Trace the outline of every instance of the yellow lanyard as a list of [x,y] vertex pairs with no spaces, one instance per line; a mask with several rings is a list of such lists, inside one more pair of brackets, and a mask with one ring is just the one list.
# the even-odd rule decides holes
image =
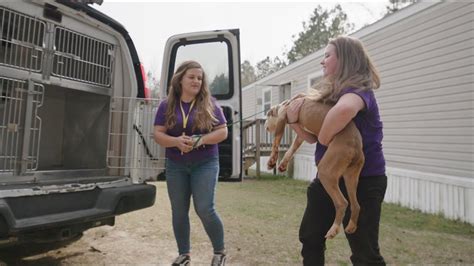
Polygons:
[[187,115],[186,115],[183,107],[182,104],[181,99],[180,102],[180,106],[182,114],[183,120],[183,130],[185,130],[187,126],[187,121],[188,123],[189,116],[191,112],[195,102],[195,100],[192,101]]

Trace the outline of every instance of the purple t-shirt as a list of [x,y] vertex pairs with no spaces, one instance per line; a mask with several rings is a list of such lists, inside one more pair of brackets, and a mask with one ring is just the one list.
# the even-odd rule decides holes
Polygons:
[[[176,147],[172,147],[166,148],[166,158],[176,161],[182,162],[184,161],[193,162],[197,162],[200,160],[214,156],[218,156],[218,145],[216,144],[209,145],[205,144],[195,149],[188,153],[181,154],[181,151]],[[184,131],[187,136],[209,133],[207,132],[202,132],[199,130],[193,131],[194,120],[196,108],[194,106],[189,114],[191,103],[181,102],[186,116],[189,113],[188,121],[185,129],[183,129],[183,117],[179,103],[177,104],[175,109],[176,115],[176,123],[174,127],[166,130],[166,134],[176,137],[181,136]],[[164,126],[166,119],[166,111],[168,103],[167,98],[160,103],[160,104],[156,114],[154,125]],[[221,108],[216,101],[212,99],[214,106],[214,115],[218,121],[214,126],[218,126],[227,123],[226,119]]]
[[[373,90],[359,91],[355,88],[348,88],[341,91],[341,96],[347,93],[354,93],[361,97],[365,104],[365,109],[358,112],[353,121],[361,133],[363,144],[363,150],[365,158],[365,162],[360,174],[360,176],[376,176],[385,174],[385,161],[382,149],[383,129],[383,125],[379,114],[379,110]],[[327,147],[317,143],[315,154],[316,165],[321,160],[327,148]]]

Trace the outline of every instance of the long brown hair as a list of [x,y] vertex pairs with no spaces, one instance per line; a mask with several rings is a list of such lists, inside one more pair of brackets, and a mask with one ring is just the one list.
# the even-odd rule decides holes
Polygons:
[[201,87],[199,92],[196,96],[194,106],[195,111],[193,127],[192,129],[194,132],[197,128],[203,132],[212,132],[213,124],[218,121],[214,115],[214,106],[211,100],[211,95],[209,90],[205,73],[202,67],[198,62],[190,60],[184,62],[178,67],[173,76],[171,82],[168,94],[168,103],[166,113],[166,119],[165,126],[168,128],[173,128],[176,124],[176,105],[179,104],[181,98],[182,92],[181,82],[187,70],[197,68],[202,70],[203,74]]
[[315,87],[321,92],[321,99],[326,102],[335,103],[339,98],[342,90],[350,87],[359,89],[360,90],[368,90],[380,88],[380,78],[378,72],[368,54],[361,41],[353,37],[341,36],[329,41],[329,44],[335,45],[336,51],[336,55],[338,59],[338,64],[335,75],[323,78]]

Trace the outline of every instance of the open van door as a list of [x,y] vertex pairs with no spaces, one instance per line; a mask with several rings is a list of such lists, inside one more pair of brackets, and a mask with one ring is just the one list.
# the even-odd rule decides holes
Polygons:
[[240,75],[240,48],[239,29],[232,29],[230,30],[217,30],[213,31],[189,33],[172,36],[168,40],[165,47],[161,77],[161,88],[162,96],[166,97],[168,89],[172,76],[176,69],[183,61],[190,60],[195,60],[201,64],[209,80],[209,88],[212,94],[218,101],[223,110],[228,123],[228,138],[219,144],[220,168],[219,178],[233,180],[242,180],[241,128],[241,98]]

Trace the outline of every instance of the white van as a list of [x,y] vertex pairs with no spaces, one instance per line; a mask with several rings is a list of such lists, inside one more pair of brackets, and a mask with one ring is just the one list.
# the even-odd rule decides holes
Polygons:
[[[152,141],[153,119],[160,99],[148,99],[144,72],[131,38],[123,26],[116,21],[86,4],[102,0],[19,0],[0,2],[0,247],[33,242],[51,242],[71,239],[81,235],[84,230],[97,226],[114,224],[116,215],[152,206],[155,200],[155,186],[146,184],[146,180],[155,177],[163,168],[165,158],[159,157],[163,150]],[[180,60],[193,59],[200,61],[208,72],[214,94],[219,100],[230,123],[229,138],[220,145],[221,161],[221,176],[237,180],[241,180],[240,125],[231,123],[240,121],[240,66],[238,29],[178,35],[168,41],[163,64],[163,77],[170,77]],[[198,49],[203,58],[188,58],[186,52],[196,53],[191,49]],[[167,87],[169,79],[162,78],[162,88]]]

